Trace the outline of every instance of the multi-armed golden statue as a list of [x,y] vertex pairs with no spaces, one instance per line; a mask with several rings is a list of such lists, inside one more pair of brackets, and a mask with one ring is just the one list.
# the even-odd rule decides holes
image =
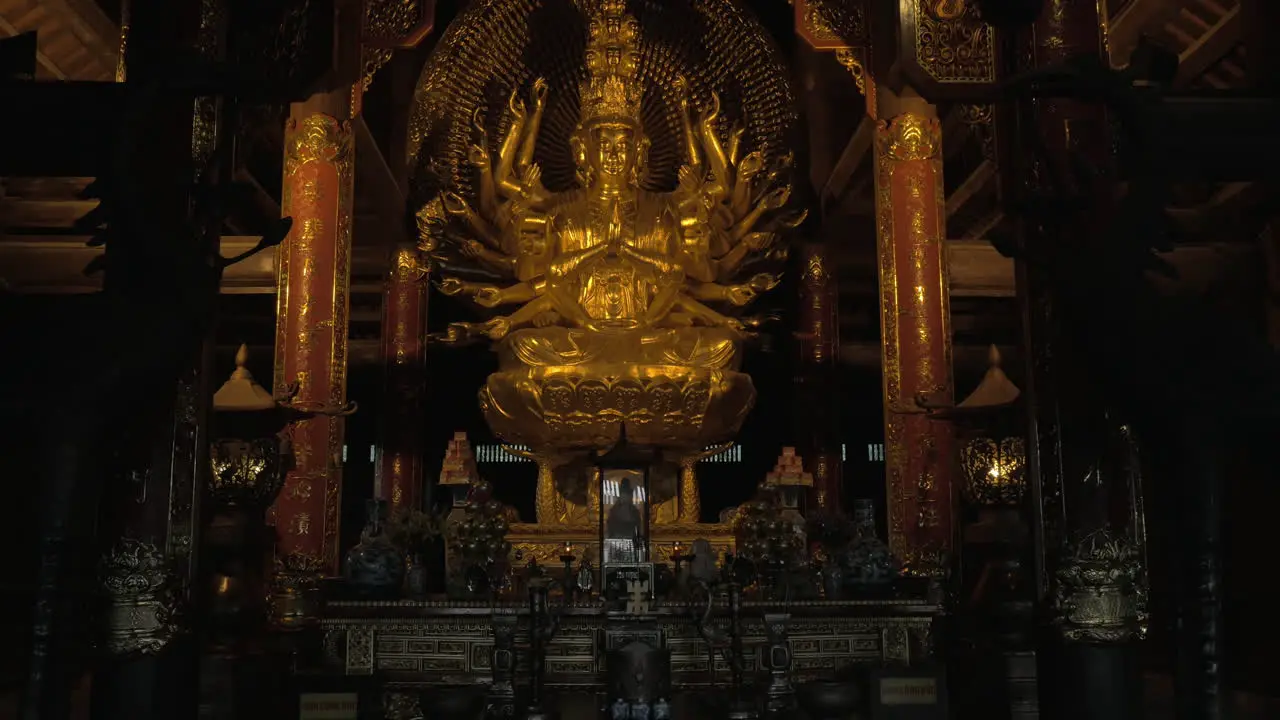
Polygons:
[[[783,212],[790,196],[790,157],[743,151],[743,127],[723,127],[719,96],[712,90],[707,108],[695,111],[688,83],[677,75],[665,94],[679,99],[681,165],[673,192],[642,189],[650,143],[642,123],[641,28],[620,0],[603,0],[589,20],[585,78],[579,84],[580,118],[568,139],[578,186],[561,192],[548,191],[534,157],[549,96],[548,82],[535,80],[528,105],[517,88],[507,103],[511,118],[495,154],[487,146],[483,118],[477,118],[480,141],[469,148],[468,160],[474,168],[473,199],[446,186],[417,212],[421,247],[439,260],[438,283],[443,293],[468,297],[484,309],[515,308],[483,322],[452,324],[447,339],[458,341],[486,337],[498,343],[500,366],[480,394],[483,411],[493,430],[504,442],[527,446],[544,465],[557,466],[579,453],[613,446],[623,425],[630,443],[653,448],[678,464],[713,444],[732,440],[755,399],[751,379],[739,371],[741,343],[762,321],[743,312],[760,293],[775,287],[785,250],[780,234],[803,220],[804,212]],[[555,499],[539,497],[539,520],[544,523],[577,519],[553,510]]]

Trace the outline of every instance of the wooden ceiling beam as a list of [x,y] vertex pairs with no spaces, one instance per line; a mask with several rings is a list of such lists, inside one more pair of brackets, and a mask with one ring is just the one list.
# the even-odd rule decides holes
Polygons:
[[[882,362],[881,347],[878,342],[846,342],[839,346],[839,361],[844,365],[860,367],[880,367]],[[990,344],[955,344],[952,349],[952,361],[955,366],[975,369],[988,367]],[[1016,346],[999,346],[1000,355],[1007,366],[1016,367],[1020,353]]]
[[[1004,257],[988,242],[981,240],[948,240],[947,245],[948,255],[949,283],[952,297],[978,297],[991,298],[1016,296],[1014,259]],[[1161,255],[1178,271],[1174,279],[1152,278],[1157,286],[1164,292],[1202,292],[1234,261],[1257,250],[1255,244],[1220,242],[1209,244],[1181,246]],[[847,282],[841,282],[841,293],[852,295],[874,293],[874,288]]]
[[6,197],[0,204],[0,227],[6,230],[18,228],[43,228],[64,230],[73,228],[78,221],[96,207],[100,202],[95,199],[36,199],[20,197]]
[[988,236],[992,230],[998,226],[1004,219],[1004,214],[1003,210],[996,210],[982,220],[967,231],[961,240],[979,240]]
[[0,31],[12,36],[27,31],[36,31],[38,35],[37,63],[54,80],[110,81],[114,78],[120,31],[93,0],[21,0],[16,3],[6,3],[0,7]]
[[1267,198],[1269,192],[1267,188],[1251,182],[1238,181],[1225,184],[1219,188],[1209,200],[1195,207],[1168,209],[1166,213],[1182,233],[1190,235],[1206,235],[1230,226],[1232,222],[1239,218],[1243,211]]
[[1241,8],[1236,6],[1231,8],[1187,48],[1180,53],[1178,70],[1174,85],[1184,86],[1203,76],[1210,68],[1229,54],[1235,46],[1241,42],[1243,37],[1243,24],[1241,20]]
[[[31,294],[66,294],[95,292],[101,289],[101,276],[86,277],[82,270],[103,250],[86,246],[88,236],[80,235],[48,236],[40,235],[8,235],[0,239],[0,282],[8,291]],[[229,294],[272,294],[276,292],[275,251],[270,248],[226,269],[221,292]],[[380,282],[386,271],[386,255],[382,248],[355,247],[352,258],[352,293],[381,292]],[[228,257],[250,250],[259,240],[258,236],[222,236],[221,254]]]
[[281,208],[279,203],[271,196],[246,167],[242,166],[236,170],[233,178],[235,182],[243,184],[252,190],[252,197],[250,201],[254,207],[254,211],[268,219],[281,218]]
[[[839,359],[841,364],[855,367],[880,368],[882,360],[879,342],[845,342],[839,346]],[[351,365],[371,365],[382,361],[380,339],[364,337],[353,337],[348,341],[347,358]],[[974,343],[953,345],[953,363],[956,367],[978,370],[988,367],[990,344]],[[1000,353],[1006,367],[1016,367],[1020,361],[1020,350],[1014,345],[998,345]],[[249,357],[271,357],[271,346],[264,345],[256,348],[252,343],[249,347]],[[220,349],[232,354],[240,343],[231,343]]]
[[944,160],[952,158],[962,150],[970,135],[970,126],[963,121],[963,106],[955,103],[941,120],[941,130],[942,148]]
[[845,196],[849,183],[870,155],[874,134],[875,121],[864,115],[857,129],[846,145],[838,161],[828,176],[820,194],[820,204],[825,208],[829,200],[839,200]]
[[1012,297],[1016,295],[1013,259],[1003,257],[990,243],[984,240],[952,240],[947,242],[949,278],[951,297]]
[[[876,342],[844,342],[839,347],[839,359],[841,364],[854,367],[879,368],[882,361],[880,344]],[[953,345],[953,363],[956,367],[977,370],[986,368],[989,363],[990,343],[965,343]],[[369,365],[381,362],[381,344],[378,338],[354,337],[349,340],[347,354],[349,363],[353,365]],[[1016,367],[1020,361],[1020,349],[1013,345],[998,345],[1001,357],[1007,367]],[[271,348],[267,346],[256,347],[250,344],[250,357],[271,357]],[[221,349],[231,353],[238,347],[239,343],[232,343]]]
[[[95,292],[101,289],[101,275],[86,276],[83,271],[90,261],[102,253],[102,248],[87,247],[88,236],[73,236],[7,235],[0,242],[0,277],[10,291],[33,294],[67,294]],[[228,268],[224,274],[222,292],[229,293],[254,292],[274,292],[274,251],[265,251]],[[259,241],[259,237],[225,236],[222,240],[221,251],[225,257],[250,250]],[[262,287],[269,277],[269,290]]]
[[[68,79],[61,69],[52,59],[37,48],[36,57],[37,64],[47,72],[54,80],[64,80]],[[15,37],[23,33],[24,31],[9,23],[6,18],[0,15],[0,32],[4,33],[5,37]]]
[[109,19],[95,0],[41,0],[41,4],[50,8],[64,21],[82,45],[94,55],[96,61],[95,76],[76,77],[77,79],[110,81],[114,79],[114,72],[118,57],[120,41],[120,27]]
[[946,218],[951,218],[984,189],[996,176],[996,166],[992,160],[986,159],[980,164],[968,178],[946,198]]
[[[949,284],[952,297],[1012,297],[1014,293],[1013,261],[1000,255],[987,240],[961,240],[953,239],[946,242],[948,256]],[[845,255],[838,267],[841,278],[840,288],[842,294],[865,294],[874,291],[874,253],[861,256]],[[857,276],[866,279],[865,283],[850,282],[846,279]]]
[[400,242],[404,236],[405,199],[403,191],[363,117],[357,117],[353,123],[356,143],[356,186],[357,198],[364,207],[357,210],[356,234],[355,243],[367,245],[371,244],[385,247]]
[[9,197],[20,197],[32,199],[78,199],[94,178],[87,177],[43,177],[19,176],[4,178],[5,195]]
[[1108,40],[1111,64],[1116,67],[1126,66],[1133,51],[1142,35],[1150,33],[1153,28],[1163,27],[1167,21],[1178,15],[1190,0],[1133,0],[1109,23]]

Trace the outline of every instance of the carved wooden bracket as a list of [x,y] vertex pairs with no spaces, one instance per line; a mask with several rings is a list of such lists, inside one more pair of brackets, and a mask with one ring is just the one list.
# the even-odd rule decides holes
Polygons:
[[989,97],[997,82],[997,43],[994,29],[982,21],[976,3],[965,0],[903,0],[899,5],[896,33],[897,51],[895,55],[886,54],[877,58],[876,68],[896,63],[900,69],[902,80],[931,102],[945,101],[963,101],[980,102]]
[[837,61],[851,73],[860,92],[867,96],[867,78],[871,52],[870,10],[867,0],[836,2],[829,0],[793,0],[796,33],[815,50],[833,52]]
[[354,118],[361,110],[363,93],[370,86],[377,71],[390,60],[395,50],[413,49],[419,46],[435,28],[436,0],[363,0],[361,19],[360,79],[352,89],[351,114]]

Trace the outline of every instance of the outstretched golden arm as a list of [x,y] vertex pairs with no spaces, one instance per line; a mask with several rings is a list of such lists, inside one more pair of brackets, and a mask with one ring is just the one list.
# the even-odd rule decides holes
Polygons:
[[711,107],[703,114],[698,123],[698,129],[711,177],[708,192],[714,203],[722,202],[727,195],[730,181],[728,159],[716,132],[716,124],[720,111],[720,100],[718,94],[712,92]]
[[514,197],[520,195],[520,186],[513,178],[514,164],[522,141],[524,129],[527,121],[527,114],[523,102],[518,98],[519,91],[517,90],[510,95],[508,103],[512,116],[512,123],[499,150],[497,165],[494,174],[497,190],[505,197]]
[[704,302],[725,302],[738,307],[749,305],[760,293],[766,292],[776,286],[778,282],[778,276],[765,273],[761,273],[752,277],[748,282],[729,285],[710,283],[700,283],[692,282],[687,284],[687,290],[694,299]]
[[497,232],[486,219],[479,216],[469,204],[458,194],[447,190],[441,195],[445,209],[449,214],[462,219],[469,229],[488,246],[495,249],[501,248],[501,240]]
[[548,85],[544,78],[539,77],[533,84],[533,110],[526,123],[515,161],[515,169],[520,178],[525,178],[531,166],[548,94]]
[[702,154],[697,134],[693,126],[688,83],[682,75],[676,79],[676,91],[679,95],[680,113],[682,124],[682,133],[686,165],[694,176],[699,177],[704,173],[704,168]]

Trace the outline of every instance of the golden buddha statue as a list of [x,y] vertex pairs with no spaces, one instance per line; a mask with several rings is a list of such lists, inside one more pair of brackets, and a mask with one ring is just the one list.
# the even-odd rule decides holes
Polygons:
[[[479,137],[466,154],[474,174],[469,199],[447,184],[417,211],[421,247],[434,259],[441,292],[470,299],[483,310],[507,310],[483,322],[451,324],[444,341],[495,341],[500,363],[479,396],[488,423],[503,442],[528,447],[548,476],[539,482],[540,522],[591,522],[589,492],[551,491],[553,470],[590,451],[612,447],[624,425],[629,443],[661,451],[673,473],[711,445],[732,440],[755,399],[751,378],[739,371],[742,344],[763,321],[743,313],[757,296],[778,284],[777,268],[787,253],[781,235],[804,220],[804,211],[788,211],[790,155],[767,157],[763,150],[744,152],[744,129],[722,121],[719,95],[712,89],[706,107],[697,111],[688,82],[677,75],[663,91],[678,98],[680,167],[675,189],[663,192],[643,188],[650,145],[641,108],[646,88],[639,75],[641,27],[621,0],[601,0],[587,22],[586,73],[579,83],[579,117],[567,140],[576,171],[576,186],[556,193],[545,188],[535,155],[551,90],[544,78],[534,80],[527,104],[520,89],[511,93],[505,109],[511,116],[495,152],[490,152],[480,107],[473,118]],[[681,490],[672,476],[669,508],[655,512],[655,518],[688,518],[672,509]]]

